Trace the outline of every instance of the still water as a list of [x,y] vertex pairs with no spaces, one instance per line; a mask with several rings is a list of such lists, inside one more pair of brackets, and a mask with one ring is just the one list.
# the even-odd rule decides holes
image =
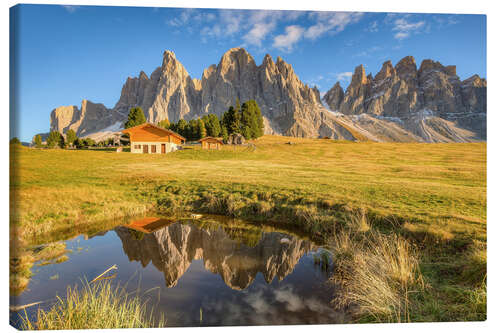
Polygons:
[[[84,235],[65,241],[69,259],[62,263],[39,266],[35,264],[32,270],[34,274],[26,290],[20,296],[10,296],[11,305],[20,305],[43,301],[42,307],[48,307],[56,295],[64,296],[68,285],[80,285],[83,278],[91,280],[113,265],[118,267],[108,275],[117,274],[112,280],[114,284],[126,285],[129,290],[142,290],[141,294],[154,308],[156,313],[163,313],[168,326],[258,325],[339,323],[346,320],[343,314],[334,310],[330,303],[334,293],[334,288],[328,281],[331,268],[319,264],[321,258],[327,258],[325,250],[306,238],[290,232],[213,217],[156,224],[148,230],[139,231],[122,226],[90,236]],[[11,312],[11,323],[17,326],[17,313]],[[36,306],[26,309],[31,315],[37,310]]]

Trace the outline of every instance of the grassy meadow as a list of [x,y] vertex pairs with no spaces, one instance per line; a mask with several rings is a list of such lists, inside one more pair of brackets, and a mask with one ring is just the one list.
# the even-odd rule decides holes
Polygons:
[[[91,230],[101,221],[119,221],[122,217],[143,214],[151,210],[177,215],[190,211],[221,214],[298,229],[325,243],[336,240],[339,265],[343,269],[341,283],[351,292],[344,295],[345,302],[358,303],[364,300],[367,306],[358,308],[355,318],[360,321],[429,321],[484,320],[486,316],[486,143],[440,144],[351,142],[318,139],[305,139],[275,136],[266,136],[254,141],[255,148],[226,146],[221,151],[204,151],[196,148],[183,150],[165,155],[148,155],[87,150],[45,150],[11,146],[11,221],[12,239],[23,248],[60,239],[64,235]],[[364,263],[368,273],[370,265],[382,265],[374,259],[380,256],[399,258],[404,251],[408,257],[407,262],[388,260],[385,265],[399,267],[399,273],[389,269],[386,274],[395,276],[406,269],[405,278],[392,278],[382,282],[395,301],[378,308],[352,288],[354,279],[370,280],[347,263],[349,259]],[[393,305],[403,298],[407,299],[402,306]],[[404,284],[405,293],[396,292]],[[366,249],[362,254],[356,248]]]

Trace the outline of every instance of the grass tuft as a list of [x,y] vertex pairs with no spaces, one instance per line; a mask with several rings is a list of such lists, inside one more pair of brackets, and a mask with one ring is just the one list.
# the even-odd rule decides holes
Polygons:
[[163,327],[165,323],[163,317],[156,321],[153,317],[153,311],[149,312],[146,309],[146,303],[141,302],[138,295],[132,296],[126,293],[125,289],[119,286],[114,287],[108,282],[103,282],[92,284],[85,282],[81,288],[75,287],[68,287],[65,298],[57,297],[56,303],[47,311],[39,308],[33,321],[29,319],[26,313],[21,318],[22,322],[21,327],[25,330],[53,330],[76,329],[125,328]]
[[[333,238],[332,247],[334,252],[335,272],[331,280],[340,287],[338,293],[334,299],[334,304],[339,308],[348,308],[354,317],[360,321],[395,322],[410,322],[411,305],[410,294],[422,291],[424,286],[415,250],[409,242],[400,236],[396,235],[385,235],[377,231],[369,231],[364,230],[354,234],[342,233]],[[358,221],[358,217],[353,218]]]

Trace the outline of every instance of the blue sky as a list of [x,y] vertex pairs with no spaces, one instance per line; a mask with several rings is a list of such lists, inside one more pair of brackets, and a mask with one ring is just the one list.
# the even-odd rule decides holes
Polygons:
[[211,64],[217,64],[224,52],[233,47],[244,46],[259,65],[267,52],[275,59],[278,55],[292,65],[301,80],[325,93],[338,80],[345,89],[350,81],[350,76],[357,65],[364,64],[367,73],[377,74],[385,60],[391,60],[394,65],[403,57],[413,54],[418,64],[428,58],[439,61],[444,65],[456,65],[458,74],[462,80],[476,74],[486,78],[486,15],[466,15],[379,13],[235,10],[129,7],[38,5],[21,5],[14,8],[13,40],[16,45],[16,68],[18,128],[13,129],[12,135],[29,142],[34,134],[49,131],[50,112],[56,107],[63,105],[79,105],[84,98],[112,108],[119,99],[121,88],[127,77],[136,76],[142,70],[149,74],[161,64],[163,50],[173,50],[192,77],[200,78],[203,70]]

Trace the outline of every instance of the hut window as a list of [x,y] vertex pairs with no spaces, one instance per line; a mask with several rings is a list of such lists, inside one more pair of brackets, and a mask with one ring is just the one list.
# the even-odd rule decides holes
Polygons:
[[151,145],[151,153],[156,153],[156,145]]
[[141,145],[134,145],[134,149],[141,149]]

